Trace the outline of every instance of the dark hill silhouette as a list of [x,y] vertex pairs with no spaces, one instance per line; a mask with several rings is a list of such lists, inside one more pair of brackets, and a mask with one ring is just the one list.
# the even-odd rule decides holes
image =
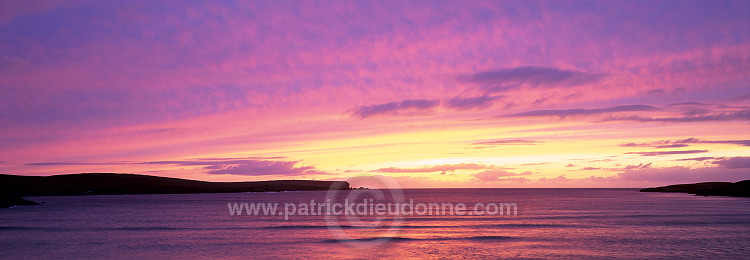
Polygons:
[[6,208],[18,205],[38,205],[39,203],[33,201],[27,200],[21,197],[15,196],[10,196],[0,195],[0,208]]
[[679,184],[660,187],[641,189],[640,192],[664,192],[685,193],[706,196],[725,196],[746,197],[750,197],[750,180],[745,180],[733,183],[729,182],[708,182],[689,184]]
[[8,202],[5,207],[23,204],[14,204],[13,201],[19,201],[20,197],[27,196],[89,195],[145,194],[214,193],[252,192],[285,191],[324,190],[332,189],[345,190],[350,189],[349,183],[345,181],[278,180],[270,181],[244,182],[211,182],[133,174],[99,173],[82,173],[47,176],[25,176],[0,174],[0,202]]

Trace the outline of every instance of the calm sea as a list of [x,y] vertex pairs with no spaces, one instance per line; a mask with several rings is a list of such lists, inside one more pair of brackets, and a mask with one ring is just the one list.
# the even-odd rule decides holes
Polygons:
[[[334,221],[321,215],[289,216],[287,221],[281,216],[230,215],[228,203],[279,203],[279,210],[284,210],[284,203],[325,202],[327,191],[264,193],[28,197],[47,204],[36,206],[24,206],[0,210],[0,259],[118,258],[129,259],[298,258],[312,259],[393,258],[671,258],[750,259],[750,198],[705,197],[683,194],[641,193],[634,189],[414,189],[404,191],[404,198],[415,203],[464,203],[469,207],[464,213],[471,211],[476,203],[514,203],[517,207],[517,215],[404,215],[401,223],[393,223],[393,217],[377,222],[380,217],[364,216],[358,221],[340,216]],[[336,202],[350,194],[345,191],[337,195]]]

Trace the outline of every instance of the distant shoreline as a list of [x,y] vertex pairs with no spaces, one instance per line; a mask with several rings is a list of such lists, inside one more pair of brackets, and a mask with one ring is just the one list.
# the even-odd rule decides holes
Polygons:
[[750,180],[745,180],[732,183],[733,182],[708,182],[688,184],[680,184],[651,188],[641,189],[640,192],[651,192],[674,193],[685,193],[703,196],[721,196],[744,197],[750,197]]
[[210,182],[184,179],[132,174],[104,173],[82,173],[47,176],[25,176],[0,174],[0,195],[2,199],[0,205],[6,207],[17,205],[30,205],[22,203],[34,203],[22,198],[29,196],[55,196],[150,194],[230,193],[249,192],[269,192],[292,191],[325,190],[350,190],[351,188],[347,181],[282,180],[245,182]]

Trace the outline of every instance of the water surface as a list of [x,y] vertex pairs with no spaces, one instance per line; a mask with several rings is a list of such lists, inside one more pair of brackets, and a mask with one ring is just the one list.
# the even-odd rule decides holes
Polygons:
[[[227,204],[240,202],[301,203],[326,200],[326,191],[262,193],[30,197],[47,204],[36,206],[24,206],[0,210],[0,245],[5,259],[70,258],[168,258],[307,258],[320,259],[453,257],[476,258],[507,257],[530,258],[749,258],[750,250],[750,198],[704,197],[683,194],[641,193],[634,189],[405,189],[405,198],[424,203],[516,203],[519,215],[447,215],[405,216],[402,223],[393,229],[385,221],[378,226],[362,227],[359,222],[340,223],[342,232],[352,237],[349,242],[331,233],[324,216],[270,216],[230,215]],[[396,231],[386,243],[374,246],[365,242],[374,241],[389,230]]]

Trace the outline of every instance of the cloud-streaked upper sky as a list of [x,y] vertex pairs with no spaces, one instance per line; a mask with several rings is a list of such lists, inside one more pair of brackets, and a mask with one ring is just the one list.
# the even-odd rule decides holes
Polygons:
[[0,174],[46,175],[85,172],[125,172],[216,181],[284,179],[360,179],[380,175],[394,177],[405,187],[640,187],[685,182],[750,180],[750,1],[212,1],[26,1],[0,0]]

